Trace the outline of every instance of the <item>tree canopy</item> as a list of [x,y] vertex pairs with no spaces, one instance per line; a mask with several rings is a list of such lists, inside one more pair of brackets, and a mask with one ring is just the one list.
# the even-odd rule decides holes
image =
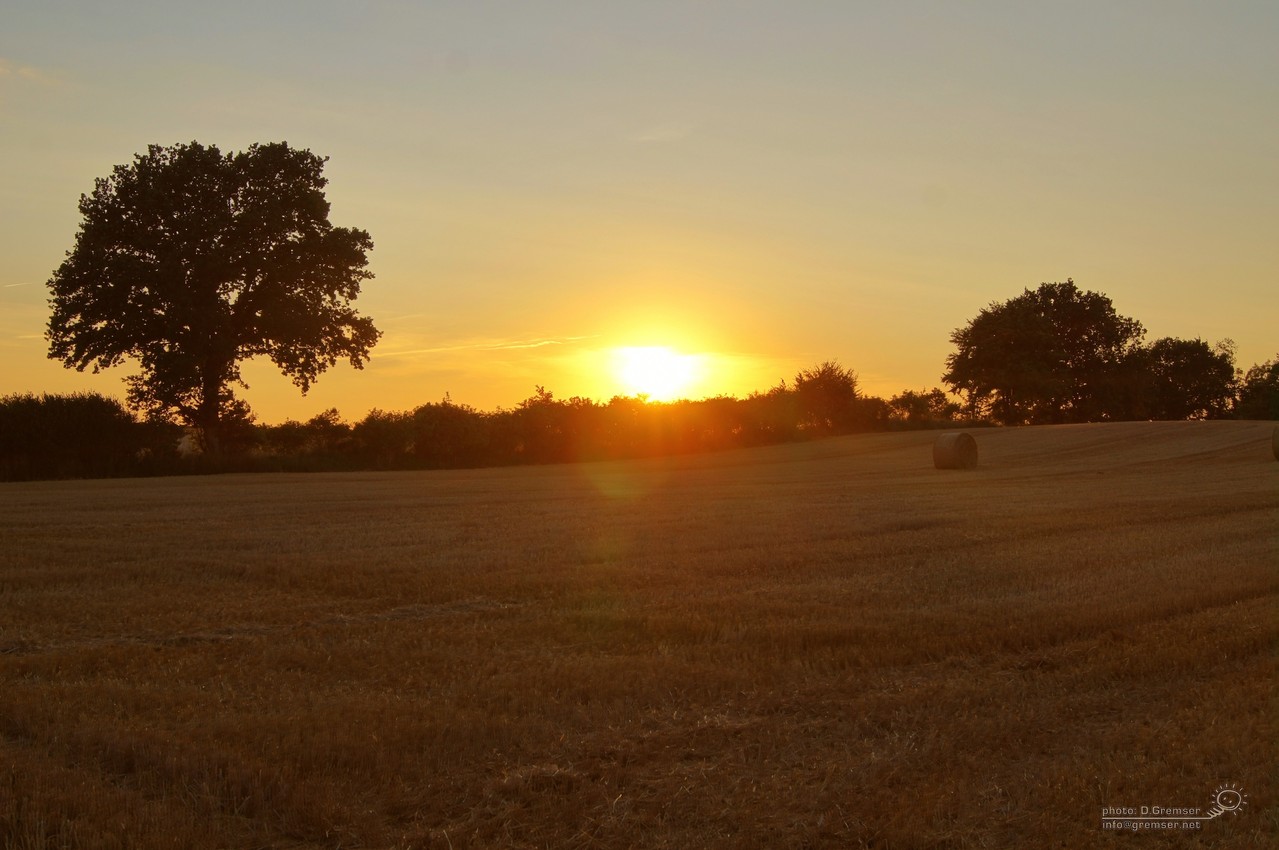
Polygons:
[[1134,357],[1134,381],[1141,389],[1134,413],[1145,418],[1169,420],[1219,418],[1228,414],[1236,396],[1233,345],[1226,340],[1214,347],[1199,339],[1191,340],[1164,338],[1151,344]]
[[834,361],[825,361],[815,367],[799,371],[794,378],[794,390],[802,416],[801,426],[818,433],[835,433],[848,426],[853,419],[858,394],[856,373]]
[[1279,354],[1273,359],[1253,366],[1243,375],[1239,385],[1239,396],[1237,414],[1242,418],[1279,420]]
[[282,143],[256,144],[234,155],[196,142],[165,147],[151,146],[130,164],[118,166],[78,203],[83,219],[72,250],[50,280],[49,356],[79,370],[110,368],[134,357],[141,371],[129,379],[129,404],[161,418],[175,417],[199,429],[207,450],[217,454],[226,428],[249,417],[247,405],[235,398],[231,385],[242,385],[240,362],[265,355],[305,393],[321,373],[342,358],[361,369],[381,333],[350,305],[368,278],[367,254],[374,247],[367,231],[331,226],[322,170],[327,159]]

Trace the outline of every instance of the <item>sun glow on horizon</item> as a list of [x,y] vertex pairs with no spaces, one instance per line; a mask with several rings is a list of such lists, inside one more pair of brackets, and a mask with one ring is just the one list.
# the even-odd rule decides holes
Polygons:
[[616,347],[613,351],[615,377],[628,394],[644,395],[649,401],[674,401],[684,396],[694,383],[701,379],[704,368],[704,358],[698,355],[683,354],[665,346]]

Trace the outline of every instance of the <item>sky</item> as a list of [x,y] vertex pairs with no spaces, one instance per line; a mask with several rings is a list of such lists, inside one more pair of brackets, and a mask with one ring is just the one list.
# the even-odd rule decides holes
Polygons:
[[1279,355],[1279,3],[1261,2],[834,2],[531,0],[527,2],[245,2],[5,0],[0,48],[0,393],[96,391],[123,398],[128,366],[94,376],[47,359],[48,280],[74,243],[80,194],[148,146],[197,140],[229,152],[276,140],[326,156],[332,224],[367,229],[376,243],[358,309],[385,333],[362,372],[339,363],[304,396],[267,363],[249,362],[243,395],[263,422],[304,419],[334,407],[348,420],[448,399],[485,410],[513,407],[543,386],[557,397],[633,394],[634,349],[665,349],[665,362],[689,363],[683,396],[746,395],[830,359],[856,371],[862,391],[884,397],[940,385],[952,334],[987,305],[1069,277],[1160,337],[1234,339],[1241,368]]

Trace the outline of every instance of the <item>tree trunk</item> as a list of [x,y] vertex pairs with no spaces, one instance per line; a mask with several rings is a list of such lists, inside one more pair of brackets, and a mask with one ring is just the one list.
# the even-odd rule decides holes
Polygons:
[[204,454],[211,459],[220,459],[224,456],[225,448],[223,440],[221,414],[221,395],[222,383],[220,377],[221,371],[214,364],[207,364],[202,376],[203,380],[199,410],[199,428],[201,442]]

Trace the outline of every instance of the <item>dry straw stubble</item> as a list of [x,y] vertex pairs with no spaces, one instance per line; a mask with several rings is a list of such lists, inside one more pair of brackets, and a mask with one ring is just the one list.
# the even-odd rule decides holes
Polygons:
[[[1276,823],[1273,731],[1279,496],[1263,450],[1274,424],[1208,421],[983,430],[984,473],[953,479],[921,466],[918,433],[866,435],[736,452],[638,462],[419,473],[334,473],[5,484],[0,513],[0,846],[493,848],[988,847],[1266,846]],[[1098,818],[1107,805],[1196,805],[1228,782],[1249,795],[1242,812],[1203,824],[1202,838],[1103,833]]]

